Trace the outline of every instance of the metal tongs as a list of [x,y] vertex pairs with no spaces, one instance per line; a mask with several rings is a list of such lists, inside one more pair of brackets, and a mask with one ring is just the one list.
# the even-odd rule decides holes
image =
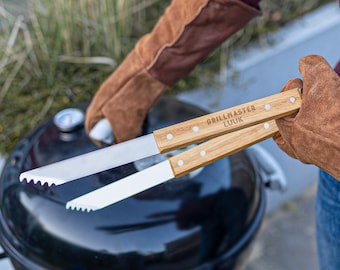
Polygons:
[[[22,173],[21,180],[52,184],[62,184],[75,179],[115,167],[153,155],[167,152],[197,143],[202,142],[196,146],[171,157],[164,161],[91,192],[70,201],[66,204],[66,208],[86,211],[97,210],[124,199],[175,177],[179,177],[250,146],[273,136],[279,130],[274,120],[297,112],[301,105],[301,89],[296,88],[217,112],[209,114],[171,126],[156,130],[151,134],[76,157]],[[82,170],[71,170],[81,165],[85,168],[84,164],[92,164],[89,168]]]

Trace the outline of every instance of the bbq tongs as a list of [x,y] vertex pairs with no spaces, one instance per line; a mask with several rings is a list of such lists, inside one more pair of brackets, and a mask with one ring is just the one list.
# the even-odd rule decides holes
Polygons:
[[301,89],[297,88],[287,91],[199,117],[160,129],[154,131],[153,133],[65,160],[24,172],[20,176],[21,181],[52,185],[58,185],[112,168],[160,153],[165,153],[195,144],[196,146],[170,157],[166,160],[93,191],[67,202],[66,207],[70,209],[89,211],[97,210],[122,200],[173,178],[177,178],[222,158],[242,150],[250,146],[273,136],[279,131],[274,119],[297,113],[301,105]]

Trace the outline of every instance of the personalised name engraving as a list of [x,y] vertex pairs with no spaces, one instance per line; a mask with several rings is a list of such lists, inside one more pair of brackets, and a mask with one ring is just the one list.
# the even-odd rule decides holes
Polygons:
[[245,107],[226,113],[223,113],[213,117],[207,119],[207,124],[209,125],[219,123],[223,123],[224,126],[227,127],[231,126],[236,125],[243,122],[243,118],[242,118],[245,114],[250,113],[256,111],[256,109],[254,105],[249,106]]

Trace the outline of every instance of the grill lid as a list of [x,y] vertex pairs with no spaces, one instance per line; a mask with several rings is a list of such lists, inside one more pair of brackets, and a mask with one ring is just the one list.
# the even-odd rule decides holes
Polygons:
[[[64,122],[65,113],[44,123],[28,134],[16,147],[6,162],[0,181],[0,243],[15,262],[30,269],[182,269],[191,268],[223,258],[227,260],[237,260],[226,256],[232,249],[234,255],[248,244],[244,239],[254,234],[259,225],[263,212],[263,203],[262,186],[255,166],[244,151],[230,157],[218,161],[187,176],[164,183],[99,211],[88,213],[66,210],[65,203],[69,200],[144,168],[165,157],[157,156],[150,160],[132,163],[71,182],[64,185],[50,187],[23,184],[18,181],[19,174],[23,171],[98,149],[88,138],[81,124],[76,124],[82,128],[68,129],[55,123]],[[153,130],[206,114],[204,110],[178,101],[171,98],[162,98],[150,112],[144,127],[144,133],[149,133]],[[75,111],[80,120],[79,110],[85,111],[86,106],[81,106]]]

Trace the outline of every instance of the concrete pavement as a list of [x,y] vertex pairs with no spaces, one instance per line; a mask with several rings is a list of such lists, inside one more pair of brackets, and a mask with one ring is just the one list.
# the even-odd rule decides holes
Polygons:
[[314,201],[316,189],[316,184],[314,184],[299,196],[291,200],[285,202],[280,208],[273,212],[268,214],[265,218],[259,233],[254,243],[249,262],[245,270],[286,270],[290,269],[309,270],[318,270],[315,236],[314,215]]

